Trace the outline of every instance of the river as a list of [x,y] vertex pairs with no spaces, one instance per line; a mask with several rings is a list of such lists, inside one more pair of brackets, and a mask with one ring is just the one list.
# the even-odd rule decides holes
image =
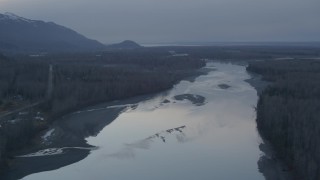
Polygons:
[[256,90],[244,80],[251,78],[244,66],[231,64],[214,62],[208,63],[207,68],[211,70],[208,74],[200,76],[191,81],[181,81],[170,90],[156,95],[104,104],[91,107],[67,116],[57,123],[42,136],[43,142],[49,148],[45,150],[21,155],[18,164],[8,177],[29,180],[42,180],[71,179],[84,180],[88,179],[101,180],[109,179],[114,180],[131,180],[150,179],[155,180],[174,179],[193,180],[197,179],[206,180],[229,180],[233,179],[242,180],[254,180],[265,179],[258,164],[264,154],[260,149],[262,141],[256,129],[254,108],[258,99]]

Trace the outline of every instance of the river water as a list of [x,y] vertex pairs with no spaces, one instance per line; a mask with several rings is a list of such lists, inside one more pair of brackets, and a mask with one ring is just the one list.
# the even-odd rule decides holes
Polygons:
[[[55,170],[39,172],[23,177],[27,180],[43,180],[70,179],[83,180],[91,179],[98,180],[139,180],[143,179],[162,180],[180,179],[187,180],[199,179],[204,180],[230,180],[234,179],[241,180],[255,180],[264,179],[263,174],[259,173],[258,162],[263,153],[259,149],[261,140],[256,129],[254,107],[257,102],[257,94],[255,89],[244,80],[251,78],[244,66],[219,63],[209,63],[207,67],[212,70],[207,74],[198,77],[193,81],[182,81],[168,91],[134,103],[123,102],[119,101],[116,106],[101,108],[89,109],[72,114],[66,119],[88,118],[94,120],[96,116],[108,118],[108,111],[113,108],[122,108],[120,113],[112,119],[111,123],[101,127],[97,133],[83,135],[88,144],[98,148],[91,148],[85,156],[76,161],[70,162],[63,166],[54,168]],[[50,129],[45,138],[54,133],[54,129]],[[57,153],[49,156],[56,159],[61,155]],[[174,97],[182,94],[180,98]],[[63,151],[58,152],[67,155]]]

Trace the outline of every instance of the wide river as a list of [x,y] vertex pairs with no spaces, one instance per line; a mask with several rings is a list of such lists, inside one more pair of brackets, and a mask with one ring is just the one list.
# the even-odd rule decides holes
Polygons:
[[[82,148],[88,153],[84,156],[48,171],[44,168],[26,175],[23,179],[30,180],[92,180],[140,180],[144,179],[155,180],[197,180],[254,180],[265,179],[258,166],[259,159],[265,154],[258,148],[262,141],[256,129],[255,116],[255,108],[258,99],[256,90],[244,80],[251,78],[244,66],[214,62],[208,63],[207,68],[212,70],[206,75],[202,75],[191,81],[182,81],[174,86],[171,90],[131,103],[124,101],[117,101],[115,105],[102,105],[72,114],[64,118],[74,123],[79,118],[95,121],[95,117],[109,119],[108,114],[111,109],[121,108],[118,114],[111,117],[110,123],[102,124],[98,131],[92,126],[94,133],[87,132],[83,137],[87,144],[98,148]],[[49,157],[57,160],[61,155],[65,157],[58,162],[63,162],[73,151],[67,148],[52,152]],[[59,131],[54,127],[42,137],[46,140]],[[37,157],[37,153],[30,156],[20,157],[25,159]],[[46,159],[42,157],[41,163],[45,163]],[[74,148],[76,152],[82,149]]]

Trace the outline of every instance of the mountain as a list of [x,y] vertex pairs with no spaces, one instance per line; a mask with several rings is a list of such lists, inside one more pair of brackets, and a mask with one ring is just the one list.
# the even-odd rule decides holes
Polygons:
[[4,14],[0,14],[0,51],[19,52],[44,52],[87,51],[103,49],[105,46],[99,42],[94,40],[89,39],[82,35],[70,29],[52,22],[46,22],[38,20],[32,20],[21,17],[11,13],[6,13]]
[[133,41],[129,40],[126,40],[120,43],[108,45],[107,48],[116,49],[133,49],[142,48],[142,46],[141,46],[137,43]]

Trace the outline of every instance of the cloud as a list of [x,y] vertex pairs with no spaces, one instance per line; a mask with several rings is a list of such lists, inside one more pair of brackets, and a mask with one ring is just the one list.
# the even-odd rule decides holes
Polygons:
[[320,15],[320,1],[316,0],[270,0],[266,1],[246,0],[171,0],[102,0],[23,0],[11,0],[4,3],[0,6],[0,11],[9,11],[28,18],[39,19],[43,19],[47,21],[52,21],[70,27],[87,36],[105,42],[109,42],[120,41],[126,39],[132,39],[141,42],[154,41],[152,42],[196,41],[248,41],[283,40],[287,41],[304,40],[320,40],[320,25],[317,20]]

